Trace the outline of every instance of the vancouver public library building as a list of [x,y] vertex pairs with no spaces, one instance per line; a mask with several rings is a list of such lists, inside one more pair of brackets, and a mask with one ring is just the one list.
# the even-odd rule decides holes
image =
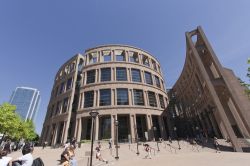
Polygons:
[[[239,152],[244,151],[248,151],[250,146],[249,140],[250,136],[250,100],[244,92],[244,88],[231,70],[223,67],[216,56],[201,27],[196,27],[198,28],[190,32],[186,32],[186,58],[182,73],[172,89],[166,90],[165,82],[161,68],[164,62],[160,62],[152,55],[146,51],[132,46],[122,45],[105,45],[87,49],[84,54],[77,54],[61,66],[55,77],[50,99],[40,141],[43,142],[47,141],[51,146],[60,145],[74,137],[79,141],[92,139],[97,140],[116,139],[116,134],[118,134],[118,142],[156,141],[161,138],[165,140],[169,138],[180,138],[195,137],[198,130],[206,137],[214,138],[212,137],[230,139],[234,150]],[[92,120],[90,114],[91,110],[100,113]],[[94,133],[91,134],[92,128]]]

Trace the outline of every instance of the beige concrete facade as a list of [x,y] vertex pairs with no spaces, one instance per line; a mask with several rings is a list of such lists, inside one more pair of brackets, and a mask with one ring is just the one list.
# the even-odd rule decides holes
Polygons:
[[[160,137],[165,138],[165,129],[162,124],[162,120],[160,116],[168,104],[168,98],[165,89],[165,82],[161,71],[159,62],[149,53],[138,48],[124,45],[106,45],[88,49],[83,55],[79,54],[70,59],[61,67],[56,75],[44,124],[41,137],[41,142],[47,141],[52,145],[65,143],[68,138],[74,137],[79,141],[85,139],[91,139],[90,132],[92,128],[89,112],[94,110],[99,112],[99,116],[96,118],[94,139],[97,140],[115,138],[115,128],[114,124],[115,120],[119,121],[118,136],[119,134],[119,141],[134,141],[138,138],[142,140],[154,140]],[[103,69],[108,69],[105,74]],[[104,92],[101,90],[108,90]]]
[[[195,128],[200,129],[207,136],[213,137],[213,136],[226,138],[230,139],[236,151],[242,151],[245,147],[250,147],[248,141],[250,137],[250,101],[244,93],[244,89],[240,84],[240,83],[231,70],[222,67],[215,54],[200,26],[196,29],[186,33],[186,59],[182,73],[170,93],[173,97],[175,101],[175,114],[179,119],[182,122],[191,126],[182,128],[187,131],[190,129],[195,133]],[[163,116],[168,116],[166,111]],[[186,135],[191,134],[187,132]]]

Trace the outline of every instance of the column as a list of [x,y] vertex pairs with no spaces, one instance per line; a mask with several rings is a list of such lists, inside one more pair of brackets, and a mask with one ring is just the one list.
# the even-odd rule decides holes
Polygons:
[[146,115],[147,123],[148,137],[149,140],[152,140],[153,139],[152,130],[152,120],[150,115]]
[[130,123],[131,137],[131,143],[134,142],[134,141],[137,137],[137,130],[136,125],[135,114],[130,114]]
[[113,141],[114,144],[115,138],[115,120],[117,119],[117,115],[112,114],[111,117],[111,137]]
[[94,90],[94,96],[93,107],[96,107],[97,105],[97,97],[98,91],[96,90]]
[[56,145],[57,135],[59,124],[57,122],[55,129],[53,138],[52,143],[52,145]]
[[99,140],[99,116],[97,116],[95,122],[95,135],[94,133],[95,137],[95,140]]
[[80,118],[78,119],[79,123],[78,121],[78,127],[77,138],[77,142],[80,142],[81,140],[82,124],[82,118]]
[[65,121],[64,124],[63,138],[63,142],[66,142],[67,141],[68,133],[68,129],[69,125],[68,127],[69,123],[68,121]]
[[127,77],[127,81],[130,82],[131,82],[131,75],[130,68],[126,68]]
[[132,93],[132,89],[128,89],[128,94],[129,106],[132,106],[132,95],[133,97]]
[[147,93],[147,91],[143,91],[143,95],[144,101],[145,106],[148,106]]

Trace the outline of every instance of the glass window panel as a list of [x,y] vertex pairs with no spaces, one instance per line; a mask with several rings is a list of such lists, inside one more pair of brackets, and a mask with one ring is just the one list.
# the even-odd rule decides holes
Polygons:
[[65,83],[63,83],[65,82],[61,83],[59,94],[62,94],[64,91],[65,87]]
[[153,107],[157,107],[157,103],[155,93],[150,91],[148,91],[148,93],[149,105]]
[[111,61],[111,55],[104,55],[103,58],[104,58],[104,62],[108,62]]
[[127,81],[127,72],[126,68],[116,68],[116,80],[119,81]]
[[130,70],[132,71],[132,81],[135,82],[141,82],[141,77],[140,70],[138,69],[134,69]]
[[101,89],[100,92],[100,98],[99,105],[102,106],[111,105],[111,89]]
[[72,84],[72,78],[70,78],[67,80],[66,89],[67,90],[69,90],[71,88]]
[[90,53],[89,56],[89,64],[92,64],[97,62],[98,53],[96,52],[92,53]]
[[101,71],[101,82],[107,81],[111,81],[111,68],[102,68]]
[[134,52],[131,52],[130,50],[129,55],[129,60],[130,62],[139,63],[139,61],[138,54]]
[[63,113],[67,111],[68,102],[68,98],[69,97],[65,98],[63,102],[62,111]]
[[121,89],[117,89],[117,105],[128,105],[129,104],[128,99],[128,89],[120,88]]
[[95,81],[95,70],[89,70],[91,71],[87,71],[87,84],[92,83],[96,82]]
[[162,95],[160,93],[159,95],[159,99],[161,108],[165,108],[164,99]]
[[134,105],[144,105],[144,101],[143,90],[139,90],[135,89],[133,90],[134,98]]
[[120,50],[115,50],[116,61],[125,61],[125,56],[124,51]]
[[93,107],[94,95],[94,91],[88,91],[84,93],[84,108]]
[[153,60],[152,59],[152,64],[155,71],[157,71],[157,66],[155,61]]
[[158,76],[155,76],[155,82],[157,87],[161,88],[160,81]]
[[145,82],[148,84],[152,85],[153,83],[151,73],[147,72],[145,72]]
[[149,60],[147,56],[143,55],[141,56],[143,56],[142,61],[143,59],[143,63],[144,65],[149,67]]

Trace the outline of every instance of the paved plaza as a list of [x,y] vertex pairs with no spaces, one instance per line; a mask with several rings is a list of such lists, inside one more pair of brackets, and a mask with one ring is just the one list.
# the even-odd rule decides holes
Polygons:
[[[137,144],[120,144],[119,153],[119,160],[115,160],[115,149],[112,150],[112,155],[110,149],[108,149],[108,142],[101,142],[102,148],[102,156],[109,161],[108,164],[97,160],[94,153],[93,160],[93,165],[96,166],[112,165],[119,166],[127,166],[132,164],[135,166],[152,166],[150,165],[164,166],[168,165],[173,166],[197,166],[195,165],[204,166],[225,166],[234,166],[238,165],[243,166],[249,166],[250,160],[250,153],[242,153],[230,152],[230,148],[228,144],[224,143],[224,140],[220,140],[220,144],[225,144],[224,148],[229,151],[225,151],[218,153],[208,145],[203,147],[198,145],[193,146],[188,143],[184,141],[179,142],[181,149],[179,150],[178,142],[173,140],[172,144],[166,141],[159,144],[159,151],[155,142],[151,142],[147,143],[152,147],[152,159],[145,159],[146,153],[143,149],[142,145],[139,146],[139,155],[136,154],[137,150]],[[64,148],[55,148],[47,147],[43,150],[42,147],[35,147],[33,154],[34,158],[41,157],[45,164],[45,166],[54,166],[59,165],[60,154],[61,154]],[[78,166],[87,166],[88,161],[89,159],[90,143],[84,143],[81,147],[76,149],[76,158],[78,162]],[[12,152],[9,156],[15,158],[21,155],[20,151],[16,152]],[[98,145],[94,144],[94,149]]]

